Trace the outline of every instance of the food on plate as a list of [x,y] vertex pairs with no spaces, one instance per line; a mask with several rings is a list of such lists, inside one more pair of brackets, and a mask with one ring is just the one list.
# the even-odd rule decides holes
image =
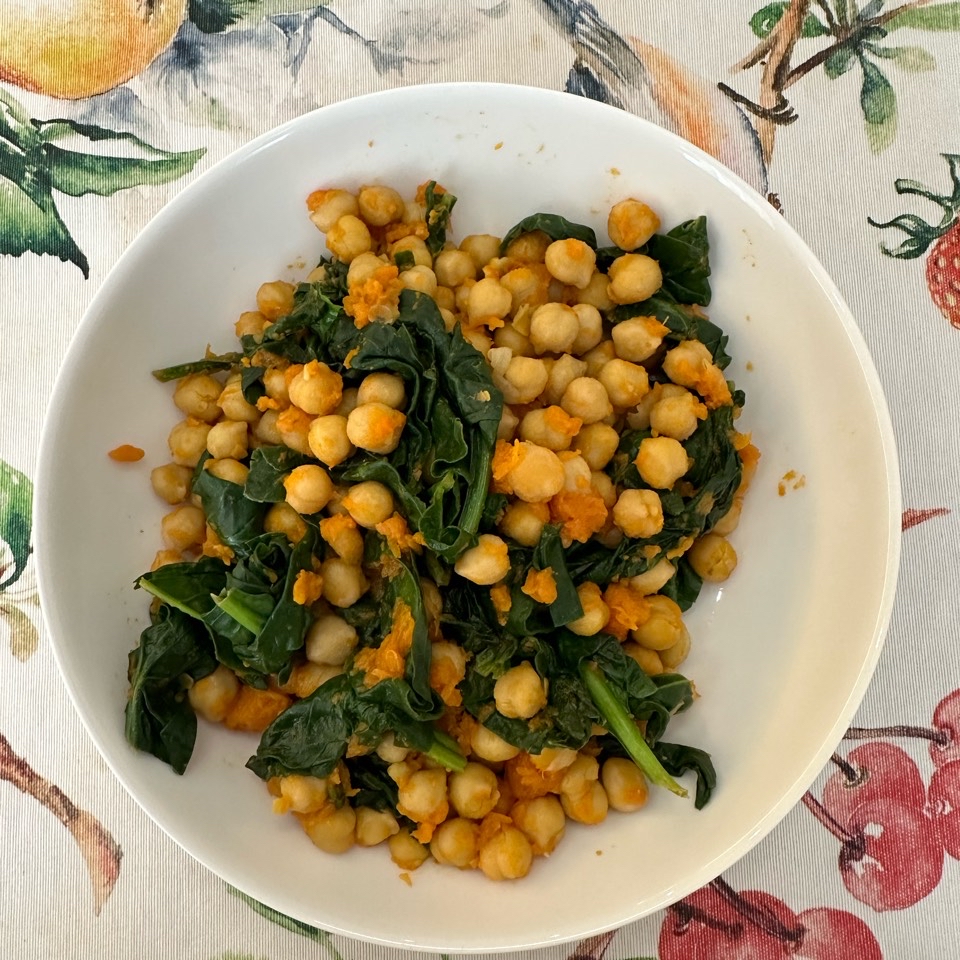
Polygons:
[[707,752],[662,739],[672,717],[697,698],[693,683],[678,672],[692,645],[683,617],[705,583],[723,582],[738,563],[730,541],[760,452],[735,425],[745,397],[725,376],[727,336],[703,312],[710,300],[707,224],[702,216],[664,232],[648,204],[628,197],[610,210],[608,233],[619,246],[600,247],[594,229],[545,212],[527,217],[503,235],[447,239],[455,196],[430,180],[409,200],[388,186],[316,190],[306,200],[331,253],[301,283],[265,282],[235,325],[238,349],[155,372],[161,381],[177,381],[172,400],[184,418],[169,433],[170,462],[152,470],[152,488],[172,508],[161,524],[163,547],[137,585],[152,594],[151,624],[130,656],[126,737],[183,773],[195,744],[197,717],[261,736],[247,767],[267,784],[276,812],[295,816],[315,846],[332,853],[384,843],[403,871],[432,859],[499,880],[522,877],[560,842],[569,822],[588,824],[644,808],[652,786],[687,795],[676,777],[695,772],[697,808],[707,803],[717,778]]

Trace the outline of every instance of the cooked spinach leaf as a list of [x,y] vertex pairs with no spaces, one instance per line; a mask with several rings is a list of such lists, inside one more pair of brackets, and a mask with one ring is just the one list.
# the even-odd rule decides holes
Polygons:
[[415,259],[413,253],[408,250],[400,250],[393,255],[394,262],[398,269],[401,273],[414,267],[415,265]]
[[570,238],[579,239],[594,249],[597,249],[597,239],[594,230],[588,226],[572,222],[559,215],[546,213],[535,213],[523,219],[508,231],[501,241],[500,255],[504,256],[510,244],[524,233],[539,231],[545,233],[552,241]]
[[426,209],[425,217],[428,229],[428,235],[425,242],[432,256],[436,257],[443,248],[446,241],[446,234],[449,224],[452,210],[457,201],[455,196],[439,187],[435,180],[427,183],[425,191]]
[[681,557],[676,563],[677,571],[659,591],[674,600],[683,612],[691,607],[698,597],[703,585],[703,581],[695,572],[686,557]]
[[167,604],[162,604],[155,616],[153,624],[142,632],[138,646],[129,655],[130,696],[125,711],[125,734],[128,741],[138,749],[152,754],[169,765],[179,774],[183,773],[193,752],[197,726],[196,717],[186,697],[186,685],[211,673],[216,667],[216,661],[208,649],[208,638],[202,624]]
[[695,219],[683,222],[664,234],[655,234],[641,251],[658,261],[663,275],[663,287],[678,303],[708,306],[711,298],[709,252],[709,243],[706,217],[702,216]]
[[247,366],[241,368],[241,391],[246,402],[255,405],[259,399],[265,395],[265,388],[262,378],[267,368],[260,366]]
[[205,468],[205,463],[211,457],[206,452],[199,462],[192,481],[192,492],[199,496],[207,521],[222,542],[235,550],[242,552],[246,544],[263,532],[263,520],[267,507],[247,498],[242,485],[217,477]]
[[355,808],[368,807],[381,811],[390,811],[395,813],[398,800],[398,786],[387,774],[387,763],[374,754],[352,758],[346,761],[352,787],[358,791],[352,798],[352,803]]
[[194,618],[201,619],[213,606],[213,596],[220,593],[225,587],[228,568],[220,559],[202,557],[195,561],[167,564],[143,575],[137,580],[136,587],[145,589],[165,603]]
[[710,799],[717,782],[716,772],[709,754],[699,748],[678,744],[662,742],[654,744],[653,751],[664,768],[674,776],[679,776],[689,770],[695,771],[697,777],[695,804],[696,809],[702,809]]
[[251,455],[249,465],[249,472],[244,488],[244,496],[249,500],[261,503],[276,503],[285,500],[284,478],[296,467],[316,461],[283,445],[258,447]]

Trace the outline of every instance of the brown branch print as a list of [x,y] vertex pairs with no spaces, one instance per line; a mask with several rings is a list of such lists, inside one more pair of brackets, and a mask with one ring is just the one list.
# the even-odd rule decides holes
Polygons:
[[616,931],[612,931],[591,937],[579,942],[568,956],[567,960],[601,960],[606,952],[615,935]]
[[39,802],[67,827],[82,852],[93,888],[95,915],[99,915],[102,907],[110,895],[118,877],[122,855],[121,849],[112,836],[95,817],[75,805],[61,789],[35,772],[26,761],[15,753],[6,737],[0,734],[0,780],[5,780]]

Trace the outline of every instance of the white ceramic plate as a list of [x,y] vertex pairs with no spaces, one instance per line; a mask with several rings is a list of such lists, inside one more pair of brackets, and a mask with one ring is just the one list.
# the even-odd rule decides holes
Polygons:
[[[855,322],[828,276],[786,222],[753,190],[708,156],[664,130],[604,105],[540,89],[492,85],[451,85],[401,89],[340,103],[298,119],[251,143],[204,175],[158,215],[121,259],[98,293],[64,360],[42,443],[36,495],[36,550],[43,608],[65,682],[98,748],[131,794],[176,842],[228,882],[280,911],[325,929],[383,943],[441,951],[499,951],[554,943],[605,930],[665,906],[713,878],[758,842],[794,804],[822,767],[862,698],[878,657],[893,598],[899,551],[899,487],[892,431],[878,379]],[[521,217],[542,209],[603,228],[610,203],[633,194],[654,205],[666,226],[705,212],[711,231],[714,299],[709,313],[730,333],[731,376],[748,391],[744,423],[764,454],[735,541],[742,565],[723,589],[707,589],[688,619],[695,644],[685,667],[703,697],[671,726],[670,739],[704,746],[715,758],[721,785],[705,811],[659,790],[641,815],[611,815],[601,827],[572,827],[557,852],[519,883],[493,884],[478,873],[426,865],[404,886],[383,849],[357,850],[337,859],[315,850],[292,818],[274,817],[263,785],[243,767],[257,739],[201,724],[196,751],[185,777],[128,746],[123,737],[126,655],[147,622],[147,598],[131,586],[157,550],[163,506],[150,491],[148,469],[167,461],[166,435],[177,418],[168,387],[152,381],[149,370],[231,345],[233,319],[251,305],[261,280],[302,276],[323,252],[320,235],[305,216],[304,197],[319,186],[388,182],[407,194],[431,176],[459,195],[453,233],[503,232]],[[141,465],[117,466],[105,453],[124,441],[146,448]],[[806,478],[805,487],[778,497],[778,479],[792,469]]]

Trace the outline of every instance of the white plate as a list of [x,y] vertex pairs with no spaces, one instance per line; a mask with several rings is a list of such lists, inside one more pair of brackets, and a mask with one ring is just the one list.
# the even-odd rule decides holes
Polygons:
[[[863,696],[879,654],[893,599],[899,551],[900,503],[894,440],[879,381],[855,322],[830,279],[793,230],[761,197],[714,160],[675,136],[618,110],[560,93],[511,86],[466,84],[404,88],[340,103],[298,119],[244,147],[185,190],[143,232],[104,282],[66,355],[42,442],[36,494],[36,549],[43,608],[66,684],[94,741],[128,791],[174,840],[225,880],[265,903],[310,924],[381,943],[443,951],[499,951],[550,944],[608,929],[665,906],[711,879],[756,844],[788,811],[823,766]],[[572,827],[557,852],[519,883],[493,884],[477,873],[425,865],[406,887],[383,849],[358,850],[336,859],[314,849],[293,819],[273,816],[263,785],[243,767],[257,740],[201,724],[196,752],[185,777],[128,746],[123,737],[126,655],[147,622],[147,598],[130,587],[158,548],[162,505],[149,490],[148,469],[167,461],[166,435],[177,418],[168,387],[152,381],[150,369],[200,356],[206,344],[228,350],[235,316],[252,305],[260,281],[301,275],[322,253],[321,237],[305,215],[304,198],[319,186],[388,182],[406,193],[433,176],[460,197],[454,216],[455,239],[472,232],[502,233],[522,216],[543,209],[603,228],[610,203],[633,194],[655,206],[666,226],[705,212],[710,221],[714,295],[710,315],[730,333],[731,375],[748,393],[743,421],[764,454],[735,542],[742,565],[723,589],[708,589],[688,619],[695,644],[685,668],[703,697],[671,727],[669,739],[701,745],[714,755],[721,785],[705,811],[660,790],[640,815],[611,815],[601,827]],[[116,465],[105,453],[124,441],[146,448],[139,466]],[[778,479],[794,469],[807,485],[778,496]]]

